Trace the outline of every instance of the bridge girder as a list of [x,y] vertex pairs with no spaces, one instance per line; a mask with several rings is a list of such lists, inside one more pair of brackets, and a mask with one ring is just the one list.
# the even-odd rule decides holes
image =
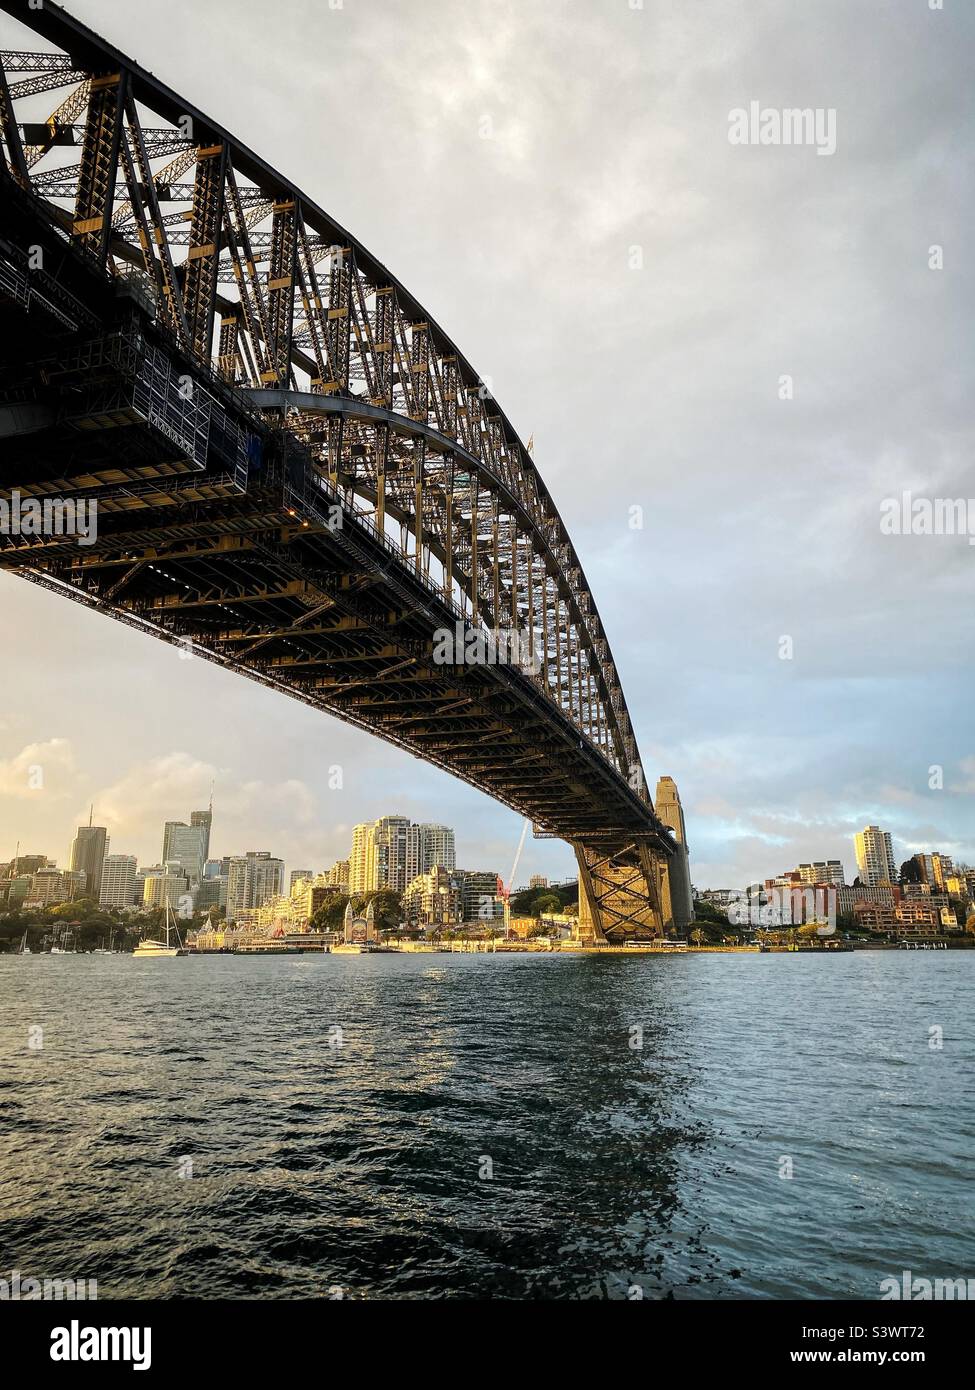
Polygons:
[[[99,509],[99,539],[84,551],[56,537],[4,537],[0,565],[372,730],[471,781],[534,819],[539,829],[588,846],[612,834],[629,873],[633,834],[643,835],[640,858],[672,854],[670,835],[655,815],[612,654],[576,551],[531,456],[482,379],[430,315],[372,255],[300,190],[211,119],[51,2],[36,10],[4,0],[0,6],[60,51],[9,50],[0,69],[0,177],[10,198],[10,251],[0,261],[0,312],[20,330],[27,350],[0,355],[2,398],[21,412],[0,476],[0,496],[95,498]],[[433,642],[444,631],[488,651],[487,661],[437,663]],[[532,664],[491,664],[491,634],[525,634]],[[585,858],[598,919],[628,889],[603,890],[600,865]],[[46,123],[24,119],[21,104],[70,86]],[[461,740],[480,728],[503,752],[486,760]],[[25,242],[33,235],[44,247],[47,268],[28,265]],[[77,165],[62,160],[68,144],[81,146]],[[666,920],[658,895],[654,931]]]

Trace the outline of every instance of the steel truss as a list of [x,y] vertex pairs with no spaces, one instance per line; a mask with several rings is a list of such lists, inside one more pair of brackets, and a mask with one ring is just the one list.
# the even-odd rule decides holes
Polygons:
[[[589,907],[606,933],[663,929],[655,862],[671,853],[670,837],[655,816],[612,653],[575,549],[533,460],[483,380],[429,314],[379,262],[311,199],[200,111],[50,2],[36,10],[12,0],[0,4],[52,47],[48,53],[23,48],[0,55],[0,142],[4,177],[29,196],[54,233],[113,283],[137,278],[143,300],[174,356],[241,394],[266,428],[290,435],[302,466],[282,466],[282,488],[305,552],[317,535],[329,557],[303,555],[273,512],[240,506],[240,535],[203,524],[184,542],[162,525],[132,532],[129,511],[179,501],[182,521],[193,507],[231,507],[244,485],[230,462],[218,477],[186,478],[187,459],[119,480],[110,467],[78,469],[90,491],[94,477],[106,514],[127,520],[86,558],[48,551],[49,568],[30,566],[30,578],[76,589],[75,597],[155,625],[172,638],[189,631],[217,658],[274,682],[286,671],[290,693],[322,699],[354,721],[368,711],[369,727],[462,775],[576,844]],[[430,661],[430,630],[399,639],[395,620],[383,641],[369,643],[396,573],[407,606],[419,602],[462,631],[521,634],[528,669],[445,674]],[[545,794],[537,772],[567,733],[601,773]],[[88,391],[84,426],[125,423],[127,402]],[[382,564],[382,573],[335,570],[333,553],[367,536],[366,565]],[[512,734],[510,714],[525,707],[542,711],[529,747]],[[617,838],[610,854],[584,847],[609,828]],[[77,484],[66,464],[58,477],[52,465],[50,485],[68,492]],[[38,100],[50,91],[57,104],[38,120]],[[344,516],[345,535],[335,537],[329,507]],[[609,787],[613,814],[593,808]],[[171,593],[159,592],[162,569],[171,574]]]

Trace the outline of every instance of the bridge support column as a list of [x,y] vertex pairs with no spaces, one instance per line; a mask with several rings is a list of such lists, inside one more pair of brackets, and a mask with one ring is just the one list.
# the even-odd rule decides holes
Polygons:
[[591,847],[578,843],[574,844],[579,871],[579,933],[581,939],[595,943],[620,943],[627,940],[661,937],[673,926],[666,861],[643,844],[631,842],[613,847]]

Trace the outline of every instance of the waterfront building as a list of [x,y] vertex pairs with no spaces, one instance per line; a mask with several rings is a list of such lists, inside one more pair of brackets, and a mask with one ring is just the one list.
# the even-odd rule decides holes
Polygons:
[[892,912],[902,898],[902,890],[898,885],[888,882],[869,886],[864,884],[854,885],[844,885],[837,888],[837,912],[841,915],[849,915],[853,913],[857,903],[867,903],[887,908]]
[[500,877],[494,872],[482,871],[461,871],[462,909],[463,921],[485,925],[496,924],[505,920],[505,904]]
[[895,909],[873,902],[859,901],[854,904],[852,914],[858,927],[880,932],[889,932],[895,930],[898,924]]
[[231,856],[228,862],[226,914],[228,920],[236,921],[243,912],[258,908],[271,898],[282,894],[284,881],[284,864],[281,859],[273,857],[269,851],[249,852],[242,856]]
[[862,883],[872,887],[884,882],[893,883],[897,882],[897,872],[893,854],[891,834],[874,825],[869,825],[855,835],[855,850],[859,876]]
[[666,876],[670,894],[670,908],[674,926],[679,931],[687,930],[693,918],[693,898],[689,865],[689,853],[684,816],[679,794],[675,781],[671,776],[662,776],[657,783],[654,807],[659,818],[673,831],[678,847],[677,854],[668,860]]
[[843,866],[841,860],[827,860],[799,864],[797,869],[801,882],[812,886],[827,885],[839,887],[845,885],[845,878]]
[[739,898],[738,890],[724,889],[707,889],[693,895],[695,899],[709,904],[721,911],[726,911],[732,902],[737,902]]
[[137,860],[135,856],[122,854],[111,854],[104,857],[99,903],[105,906],[126,907],[132,905],[136,886]]
[[379,934],[374,918],[374,900],[370,899],[367,905],[365,915],[353,913],[351,901],[346,906],[343,927],[343,939],[345,944],[365,945],[379,943]]
[[106,828],[92,825],[91,816],[88,826],[79,827],[70,849],[69,866],[71,871],[85,873],[84,891],[81,895],[99,900],[101,886],[103,862],[109,846],[109,840]]
[[403,895],[402,904],[404,920],[412,927],[425,927],[455,924],[462,920],[464,899],[463,890],[463,875],[437,866],[427,873],[416,876],[407,887]]

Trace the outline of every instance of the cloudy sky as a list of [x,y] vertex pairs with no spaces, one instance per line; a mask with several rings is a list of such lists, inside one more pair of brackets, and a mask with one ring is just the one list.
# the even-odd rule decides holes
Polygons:
[[[975,549],[964,536],[882,535],[880,506],[887,497],[975,498],[972,442],[973,5],[957,0],[751,0],[277,0],[75,0],[67,7],[278,166],[385,262],[464,349],[534,452],[581,555],[617,659],[649,778],[673,774],[685,802],[695,884],[730,887],[820,857],[842,857],[852,879],[854,830],[874,821],[893,831],[897,858],[934,847],[975,862]],[[215,787],[214,853],[270,848],[293,866],[319,868],[346,852],[354,822],[396,812],[457,826],[459,864],[510,873],[520,820],[452,779],[329,719],[7,576],[0,576],[0,630],[5,656],[0,751],[0,856],[45,851],[60,861],[91,800],[116,849],[158,858],[163,820],[184,817]],[[729,113],[750,106],[836,110],[836,150],[729,143]],[[575,865],[565,845],[527,840],[520,873],[569,874]],[[328,767],[344,767],[344,789],[328,791]],[[2,44],[21,47],[12,24],[0,16]]]

